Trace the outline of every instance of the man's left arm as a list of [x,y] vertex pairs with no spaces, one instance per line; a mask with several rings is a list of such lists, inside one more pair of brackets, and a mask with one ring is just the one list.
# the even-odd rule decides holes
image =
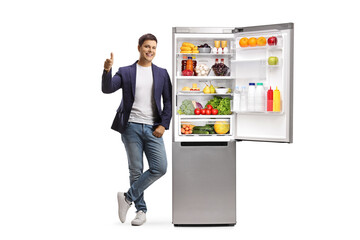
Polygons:
[[163,108],[160,118],[161,116],[161,122],[159,126],[155,129],[154,134],[155,136],[160,137],[162,136],[165,131],[165,129],[168,130],[169,128],[170,123],[172,115],[172,86],[171,82],[170,77],[166,69],[165,70],[165,75],[164,77],[165,79],[162,91],[163,103]]

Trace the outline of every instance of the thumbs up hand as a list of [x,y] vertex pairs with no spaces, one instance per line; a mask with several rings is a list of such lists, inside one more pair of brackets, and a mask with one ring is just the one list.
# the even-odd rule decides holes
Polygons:
[[104,68],[108,73],[112,67],[114,59],[113,58],[113,54],[111,51],[111,57],[110,59],[106,59],[106,61],[104,63]]

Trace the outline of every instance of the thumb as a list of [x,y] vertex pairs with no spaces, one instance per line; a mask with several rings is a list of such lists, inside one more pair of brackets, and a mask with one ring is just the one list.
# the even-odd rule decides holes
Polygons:
[[113,53],[111,51],[111,60],[113,60]]

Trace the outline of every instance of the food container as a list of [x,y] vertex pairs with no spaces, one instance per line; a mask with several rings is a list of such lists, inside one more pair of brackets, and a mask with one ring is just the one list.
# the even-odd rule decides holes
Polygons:
[[215,88],[216,92],[217,93],[222,94],[226,94],[228,92],[228,88],[224,87],[217,87],[219,88]]
[[210,53],[211,52],[211,48],[198,48],[200,54],[201,53]]

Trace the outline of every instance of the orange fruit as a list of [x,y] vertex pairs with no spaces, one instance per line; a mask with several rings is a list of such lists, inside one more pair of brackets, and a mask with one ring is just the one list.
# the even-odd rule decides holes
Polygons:
[[267,41],[265,37],[259,37],[257,40],[257,45],[260,46],[265,46]]
[[248,38],[244,37],[240,39],[239,43],[241,47],[248,47]]
[[257,39],[254,37],[253,37],[249,39],[249,45],[250,47],[254,47],[257,46]]

